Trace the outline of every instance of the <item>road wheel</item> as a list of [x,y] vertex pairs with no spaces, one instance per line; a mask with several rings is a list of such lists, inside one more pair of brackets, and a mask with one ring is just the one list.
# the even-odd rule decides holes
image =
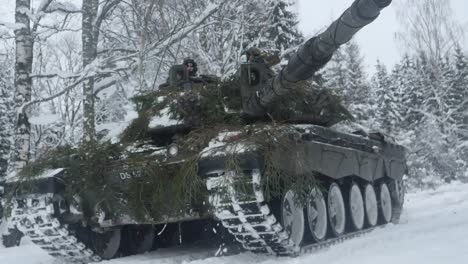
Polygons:
[[379,211],[378,213],[378,206],[377,199],[374,187],[370,184],[367,184],[364,190],[366,217],[367,224],[371,227],[373,227],[377,224]]
[[350,214],[352,229],[355,230],[360,230],[362,229],[364,225],[364,221],[365,213],[364,203],[361,191],[359,187],[356,183],[353,183],[350,188],[349,193],[349,197],[348,206]]
[[380,193],[379,197],[380,199],[380,203],[381,219],[383,223],[387,223],[391,221],[392,217],[392,201],[391,197],[390,192],[386,183],[382,183],[380,186]]
[[292,190],[288,190],[284,195],[281,204],[281,223],[283,227],[289,236],[289,239],[297,246],[301,245],[303,241],[304,237],[305,229],[305,223],[304,208],[296,204],[295,199],[295,194]]
[[339,236],[344,234],[345,230],[346,222],[346,216],[345,205],[342,194],[341,190],[338,184],[334,183],[330,185],[328,193],[328,213],[330,225],[330,229],[335,236]]
[[91,240],[94,251],[97,255],[104,259],[111,259],[116,257],[120,246],[121,236],[121,229],[113,229],[115,230],[108,231],[104,233],[99,233],[91,231],[92,232],[91,236]]
[[307,216],[309,228],[311,232],[312,238],[317,242],[321,242],[326,238],[328,225],[327,207],[326,202],[321,191],[317,188],[314,188],[311,193],[311,199],[307,207]]

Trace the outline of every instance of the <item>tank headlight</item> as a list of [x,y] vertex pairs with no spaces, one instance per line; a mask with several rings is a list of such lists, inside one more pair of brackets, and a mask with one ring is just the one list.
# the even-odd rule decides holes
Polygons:
[[168,148],[168,153],[170,157],[174,157],[178,155],[179,149],[177,145],[175,144],[171,144]]

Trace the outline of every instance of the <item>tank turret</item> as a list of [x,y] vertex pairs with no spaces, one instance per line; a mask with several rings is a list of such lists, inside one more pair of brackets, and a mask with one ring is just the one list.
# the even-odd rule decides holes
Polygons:
[[296,83],[301,81],[310,79],[315,73],[329,62],[334,53],[339,47],[347,42],[361,29],[370,23],[378,17],[381,10],[390,4],[392,0],[356,0],[348,9],[323,32],[305,42],[291,57],[287,65],[281,71],[278,75],[272,77],[261,86],[258,90],[249,92],[243,91],[243,110],[246,115],[253,117],[257,117],[264,116],[268,108],[281,97],[291,93],[297,87]]

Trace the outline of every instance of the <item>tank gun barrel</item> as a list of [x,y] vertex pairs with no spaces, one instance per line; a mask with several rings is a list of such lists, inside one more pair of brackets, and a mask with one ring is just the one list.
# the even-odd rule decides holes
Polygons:
[[265,114],[265,108],[268,108],[274,101],[290,92],[296,82],[309,79],[320,69],[329,62],[334,52],[342,45],[346,43],[362,28],[370,23],[378,17],[381,10],[388,6],[392,0],[355,0],[353,4],[336,20],[323,32],[307,41],[293,54],[288,63],[274,79],[269,85],[265,86],[254,95],[257,98],[251,98],[244,106],[244,112],[251,116],[261,116]]

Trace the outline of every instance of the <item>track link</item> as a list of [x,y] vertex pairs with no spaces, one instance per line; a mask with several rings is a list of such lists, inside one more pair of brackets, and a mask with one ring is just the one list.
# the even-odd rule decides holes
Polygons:
[[101,257],[98,256],[75,236],[67,224],[62,224],[56,216],[57,214],[54,207],[53,194],[36,194],[14,199],[11,217],[12,222],[21,232],[30,237],[33,242],[54,257],[62,259],[69,263],[85,263],[101,261]]
[[214,214],[242,246],[246,249],[253,252],[273,254],[279,256],[297,256],[306,253],[315,252],[356,237],[363,235],[372,231],[376,227],[345,234],[339,237],[328,239],[322,242],[306,245],[295,245],[289,238],[289,236],[280,223],[273,214],[270,207],[266,202],[260,184],[261,172],[257,169],[249,172],[244,175],[239,175],[232,171],[215,175],[212,174],[207,180],[207,187],[210,192],[210,202],[214,209]]
[[[284,230],[270,210],[269,206],[265,202],[260,184],[260,173],[257,169],[251,172],[251,179],[242,175],[238,175],[234,172],[228,172],[217,177],[210,177],[207,182],[207,187],[210,192],[210,203],[215,209],[215,215],[234,237],[237,241],[241,243],[245,249],[255,252],[274,254],[285,256],[292,255],[296,255],[300,252],[300,248],[296,246],[288,239],[288,235]],[[242,189],[241,193],[238,189]]]

